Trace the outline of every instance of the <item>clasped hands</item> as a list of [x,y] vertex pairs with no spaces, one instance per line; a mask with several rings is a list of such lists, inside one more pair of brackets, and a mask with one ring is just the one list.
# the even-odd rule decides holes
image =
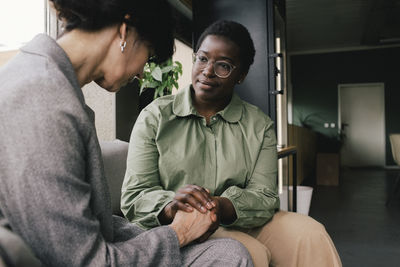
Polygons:
[[[198,242],[202,242],[206,240],[218,229],[220,221],[220,197],[215,197],[211,196],[209,190],[197,185],[187,185],[182,187],[177,191],[173,200],[168,204],[165,207],[159,216],[159,219],[162,224],[170,224],[178,234],[178,239],[181,238],[178,231],[181,231],[187,236],[182,238],[183,243],[187,244],[194,240]],[[180,242],[182,246],[181,239]]]

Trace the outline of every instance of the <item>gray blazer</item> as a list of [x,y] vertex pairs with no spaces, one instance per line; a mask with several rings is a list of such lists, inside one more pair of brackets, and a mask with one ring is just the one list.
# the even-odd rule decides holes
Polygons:
[[23,238],[43,264],[54,266],[122,266],[126,265],[151,266],[178,266],[182,264],[178,241],[175,232],[169,227],[165,226],[145,232],[120,217],[112,217],[109,192],[104,174],[102,159],[94,125],[94,114],[86,104],[71,63],[65,53],[54,40],[45,35],[39,35],[22,49],[20,53],[0,70],[0,224],[9,226]]

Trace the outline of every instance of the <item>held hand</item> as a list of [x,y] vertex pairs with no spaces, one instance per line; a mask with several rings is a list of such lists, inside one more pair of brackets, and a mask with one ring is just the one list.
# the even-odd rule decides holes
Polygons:
[[220,224],[221,223],[226,224],[230,224],[234,222],[237,218],[236,212],[232,203],[230,200],[224,197],[212,197],[215,204],[217,205],[211,210],[215,215],[215,220],[213,220],[213,222],[210,226],[208,231],[204,234],[196,241],[201,242],[202,242],[208,239],[218,228]]
[[165,207],[161,213],[160,212],[159,219],[161,224],[167,224],[171,223],[174,218],[177,211],[180,210],[187,212],[193,212],[194,208],[201,212],[201,213],[205,213],[209,210],[213,209],[216,205],[215,201],[211,197],[208,190],[202,187],[195,185],[187,185],[182,187],[177,191],[173,200],[167,205]]
[[195,210],[189,213],[178,210],[180,211],[177,211],[174,219],[170,227],[175,230],[181,247],[182,247],[197,239],[209,230],[211,225],[213,224],[213,218],[214,214],[210,210],[205,213],[200,213],[199,211]]
[[[202,213],[205,213],[215,207],[216,203],[213,200],[208,190],[200,186],[194,185],[185,185],[178,190],[175,195],[174,200],[176,201],[175,203],[178,207],[178,209],[190,212],[192,207],[196,209]],[[188,203],[190,205],[184,205]]]
[[213,199],[216,204],[216,206],[211,210],[213,217],[213,221],[208,230],[200,237],[196,240],[199,243],[206,241],[218,228],[220,224],[220,207],[219,198],[213,197]]

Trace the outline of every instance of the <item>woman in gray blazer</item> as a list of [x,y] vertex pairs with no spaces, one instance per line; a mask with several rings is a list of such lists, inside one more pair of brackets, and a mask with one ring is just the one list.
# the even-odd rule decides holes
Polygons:
[[104,173],[102,160],[94,123],[94,112],[85,104],[81,87],[92,81],[111,92],[116,92],[122,86],[134,78],[142,76],[144,64],[150,59],[161,63],[173,54],[173,40],[171,14],[164,0],[104,0],[100,1],[80,0],[51,0],[59,16],[65,23],[65,33],[56,41],[43,34],[37,36],[0,70],[0,225],[9,227],[25,241],[42,264],[50,266],[131,266],[252,266],[249,254],[238,242],[227,239],[214,240],[199,244],[191,243],[205,233],[216,217],[211,211],[204,215],[196,211],[189,213],[179,212],[171,224],[145,232],[121,217],[112,216],[109,193]]

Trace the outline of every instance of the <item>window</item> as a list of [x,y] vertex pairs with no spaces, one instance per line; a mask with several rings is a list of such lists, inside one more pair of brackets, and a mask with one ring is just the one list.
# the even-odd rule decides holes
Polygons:
[[32,39],[36,34],[46,32],[46,19],[47,1],[43,0],[20,0],[16,1],[12,0],[5,0],[1,2],[0,15],[0,66],[2,65],[17,53],[18,49]]

